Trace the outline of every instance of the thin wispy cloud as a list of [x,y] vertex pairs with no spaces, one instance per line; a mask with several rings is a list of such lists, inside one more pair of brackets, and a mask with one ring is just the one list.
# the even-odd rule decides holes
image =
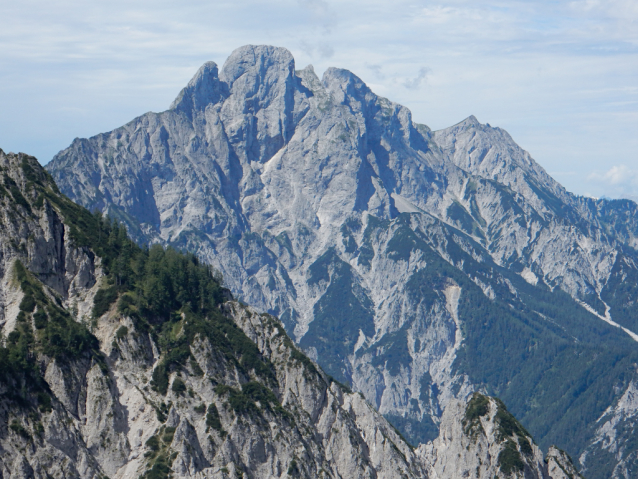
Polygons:
[[408,89],[412,90],[416,90],[420,88],[426,81],[428,76],[431,72],[430,68],[425,67],[421,67],[416,77],[408,79],[403,82],[403,86]]
[[636,26],[638,22],[638,3],[633,0],[582,0],[580,1],[573,1],[569,3],[570,8],[575,14],[590,20],[590,22],[585,24],[583,31],[593,32],[598,36],[604,36],[635,44],[638,43],[638,30]]
[[632,171],[624,165],[613,166],[605,172],[593,172],[588,176],[588,180],[593,181],[602,181],[614,186],[628,184],[632,183],[638,174],[638,171]]
[[299,43],[299,47],[308,57],[313,58],[328,59],[333,56],[335,51],[333,47],[329,44],[324,42],[320,42],[316,44],[311,44],[304,40]]
[[311,18],[316,22],[321,25],[325,33],[330,33],[337,23],[337,15],[334,10],[326,0],[297,0],[298,4],[305,9],[311,12]]
[[607,197],[616,198],[626,198],[638,202],[638,162],[630,167],[623,164],[619,165],[615,165],[606,170],[597,170],[592,172],[587,176],[587,180],[590,187],[597,186],[598,190],[604,191],[603,195]]
[[366,68],[372,72],[373,72],[375,78],[378,79],[382,80],[386,78],[386,75],[384,74],[382,65],[376,64],[365,64]]

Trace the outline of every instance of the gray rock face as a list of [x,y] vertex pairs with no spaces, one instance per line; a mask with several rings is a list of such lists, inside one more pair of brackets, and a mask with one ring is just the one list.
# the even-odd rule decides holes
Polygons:
[[609,477],[623,479],[632,477],[636,469],[637,453],[635,449],[630,446],[635,437],[638,403],[638,392],[636,388],[636,384],[632,382],[625,390],[620,398],[606,410],[596,423],[595,436],[593,441],[580,457],[580,463],[591,464],[590,469],[594,473],[600,473],[604,468],[605,464],[614,463],[615,467]]
[[[32,157],[4,154],[0,149],[0,167],[4,176],[0,213],[20,228],[3,230],[2,322],[0,353],[0,474],[8,478],[93,478],[164,477],[225,479],[229,477],[268,478],[296,477],[309,478],[457,478],[456,468],[442,466],[453,451],[462,450],[468,462],[486,464],[497,448],[483,448],[484,441],[467,442],[467,434],[445,435],[415,451],[362,395],[348,391],[325,374],[293,345],[277,319],[231,300],[219,305],[224,315],[255,349],[261,363],[270,365],[271,380],[266,387],[240,357],[234,357],[202,333],[187,345],[189,361],[170,371],[165,393],[154,387],[154,375],[168,351],[155,334],[149,333],[147,322],[133,320],[126,311],[113,305],[97,318],[89,313],[107,278],[101,266],[109,263],[95,251],[80,245],[92,232],[85,231],[87,213],[60,196],[53,182]],[[96,348],[73,355],[74,342],[52,352],[41,345],[60,346],[60,339],[46,338],[69,311],[76,316],[65,326],[86,332],[91,327]],[[502,403],[477,395],[490,409],[478,412],[479,429],[493,424],[520,427],[513,417],[506,415],[503,423]],[[22,338],[30,338],[28,362],[40,366],[28,371],[8,358]],[[20,243],[22,236],[65,259],[43,267],[42,258]],[[468,415],[465,404],[457,401],[445,411],[444,431]],[[247,408],[232,401],[246,393],[248,384],[268,391],[274,396],[260,396]],[[537,448],[533,460],[516,452],[524,472],[542,470],[543,477],[556,478],[536,460]],[[451,286],[447,291],[452,317],[459,290]],[[477,478],[493,479],[493,467],[477,471]],[[37,323],[41,306],[49,316],[45,325]],[[503,438],[491,432],[488,441],[503,442]],[[30,294],[37,297],[35,308],[28,305]],[[531,439],[516,436],[519,445]],[[472,398],[467,411],[476,411]],[[505,431],[505,442],[510,441],[511,432]],[[251,350],[244,342],[242,355]],[[58,235],[47,236],[47,231],[59,231]],[[516,471],[506,477],[523,477]]]
[[[52,357],[38,357],[39,368],[50,392],[57,399],[52,403],[43,403],[42,414],[37,410],[29,412],[28,405],[18,401],[20,390],[29,388],[8,376],[14,364],[3,349],[0,385],[0,424],[0,473],[5,477],[15,478],[66,477],[97,477],[99,471],[112,474],[125,462],[129,452],[129,446],[121,424],[123,413],[114,388],[102,374],[98,365],[88,358],[81,358],[72,365]],[[93,302],[91,293],[101,273],[100,263],[89,248],[78,247],[60,215],[46,195],[38,195],[34,183],[42,186],[47,195],[60,195],[54,183],[35,158],[24,155],[6,155],[0,149],[0,167],[3,177],[0,204],[0,216],[2,223],[2,252],[0,258],[0,328],[4,346],[24,323],[24,279],[20,279],[19,269],[25,267],[34,280],[43,285],[47,297],[74,312],[84,311],[86,301]]]
[[[545,448],[554,442],[579,458],[595,438],[592,424],[621,396],[630,383],[610,351],[619,351],[628,365],[633,360],[638,316],[625,306],[638,299],[636,287],[620,288],[638,278],[638,216],[635,203],[599,201],[575,197],[563,189],[503,130],[481,124],[473,117],[438,133],[412,121],[409,109],[374,94],[359,78],[345,70],[330,68],[320,81],[311,66],[298,71],[287,49],[249,45],[235,51],[219,71],[213,62],[204,65],[165,113],[148,113],[111,132],[76,141],[46,166],[64,193],[87,208],[101,210],[125,222],[130,233],[141,242],[158,242],[192,251],[224,273],[226,286],[244,301],[279,317],[300,346],[338,380],[349,382],[415,443],[435,439],[443,410],[452,399],[466,399],[476,388],[499,394]],[[592,380],[571,401],[567,386],[593,372]],[[570,411],[583,410],[572,425]],[[557,397],[544,393],[558,385]]]
[[[503,404],[496,400],[477,394],[467,404],[457,401],[451,401],[443,415],[439,437],[432,443],[420,446],[418,452],[431,466],[431,477],[519,477],[532,478],[559,477],[564,472],[559,467],[557,472],[549,474],[548,469],[549,463],[544,463],[542,453],[525,430],[506,410]],[[567,461],[571,468],[571,461]]]
[[571,479],[575,478],[582,479],[583,477],[573,466],[571,458],[563,451],[555,447],[550,447],[549,451],[545,459],[547,466],[547,470],[551,477],[559,479]]

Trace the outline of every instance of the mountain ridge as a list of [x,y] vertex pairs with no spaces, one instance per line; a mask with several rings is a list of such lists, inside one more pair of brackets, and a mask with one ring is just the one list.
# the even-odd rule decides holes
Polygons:
[[476,393],[468,404],[458,401],[448,411],[444,423],[456,436],[446,439],[445,450],[468,451],[464,465],[448,458],[435,443],[415,449],[360,395],[333,380],[294,346],[277,319],[236,302],[221,284],[219,274],[193,256],[156,245],[146,249],[136,246],[118,223],[83,209],[61,194],[52,179],[33,157],[0,153],[0,220],[3,224],[0,261],[0,452],[0,475],[11,479],[80,477],[85,478],[242,478],[321,477],[326,478],[457,477],[445,468],[486,478],[524,477],[564,479],[555,466],[577,473],[568,459],[551,450],[545,463],[539,447],[500,401]]
[[[192,251],[224,272],[229,288],[241,299],[282,318],[287,330],[329,373],[360,388],[371,402],[415,441],[434,438],[447,402],[478,389],[502,395],[546,448],[550,439],[578,457],[596,437],[594,421],[623,394],[633,374],[624,369],[634,355],[634,340],[603,320],[607,315],[630,331],[638,331],[638,320],[630,307],[638,292],[625,279],[636,275],[636,204],[581,199],[568,193],[502,130],[482,125],[473,117],[439,133],[413,122],[407,108],[375,95],[356,75],[341,69],[328,69],[320,81],[311,68],[295,71],[293,55],[281,48],[246,46],[235,51],[220,72],[207,63],[178,96],[173,110],[146,114],[111,132],[75,142],[47,166],[64,192],[88,208],[97,208],[122,220],[137,240],[163,243]],[[577,394],[561,388],[561,400],[551,400],[542,373],[554,374],[553,361],[570,361],[566,350],[589,357],[605,363],[611,378],[597,372]],[[581,400],[588,404],[587,421],[577,420],[577,444],[560,444],[570,436],[557,430],[560,419]],[[589,367],[579,363],[572,372],[562,371],[559,384],[584,382]],[[446,292],[460,287],[457,319]],[[503,338],[495,351],[479,341],[487,335]],[[488,315],[488,322],[473,313],[469,297]],[[620,391],[602,399],[611,382],[616,381]],[[535,357],[538,373],[524,366],[527,357]],[[514,362],[502,375],[493,365]],[[597,347],[592,330],[606,339]],[[624,352],[623,362],[614,359],[614,349]],[[516,399],[514,391],[534,399]],[[467,354],[486,371],[473,366]],[[536,414],[539,407],[551,415]]]

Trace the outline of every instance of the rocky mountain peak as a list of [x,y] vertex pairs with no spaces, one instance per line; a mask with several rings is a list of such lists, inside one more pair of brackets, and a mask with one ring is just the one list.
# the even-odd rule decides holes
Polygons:
[[465,119],[457,124],[456,126],[462,126],[466,127],[469,126],[473,126],[478,127],[476,126],[481,126],[481,124],[477,118],[473,115],[471,115]]
[[[220,282],[221,276],[194,257],[159,245],[141,249],[127,237],[125,229],[98,214],[91,214],[60,194],[51,178],[32,156],[5,154],[0,150],[0,245],[0,420],[0,477],[14,479],[73,478],[154,479],[301,478],[417,479],[461,477],[443,472],[460,470],[448,450],[466,452],[467,462],[478,479],[492,479],[499,471],[474,465],[487,464],[498,447],[483,441],[476,446],[460,433],[442,439],[444,451],[432,442],[416,450],[361,396],[329,377],[294,345],[277,319],[235,301]],[[524,465],[506,477],[525,477],[558,479],[519,454],[516,445],[529,445],[531,438],[511,438],[512,452]],[[497,402],[481,396],[478,406],[470,402],[473,423],[490,425],[486,406]],[[458,401],[458,417],[445,416],[454,432],[468,415],[464,403]],[[53,277],[68,279],[61,290]],[[516,426],[515,418],[506,416]]]
[[505,130],[480,123],[474,115],[450,127],[433,133],[433,138],[447,156],[448,160],[467,172],[478,177],[498,181],[524,196],[539,211],[545,210],[547,199],[538,197],[539,188],[547,191],[563,203],[572,204],[573,199],[562,186],[551,177],[531,156],[528,152],[521,148]]
[[186,111],[195,110],[204,110],[207,105],[216,103],[220,101],[224,93],[225,87],[219,80],[217,63],[210,61],[201,66],[195,75],[172,103],[169,109],[177,109]]
[[267,78],[278,77],[282,75],[287,76],[293,73],[295,64],[294,59],[290,51],[285,48],[263,45],[246,45],[233,51],[224,64],[221,74],[222,79],[232,87],[233,83],[243,76]]
[[[142,477],[155,479],[209,477],[280,478],[287,470],[289,477],[426,477],[425,466],[392,427],[360,397],[334,382],[292,344],[277,320],[233,302],[211,269],[192,257],[156,246],[151,251],[138,248],[126,237],[125,230],[98,215],[92,215],[60,194],[50,176],[33,157],[0,153],[0,213],[2,254],[0,258],[0,339],[0,386],[0,478],[76,477],[81,479]],[[135,258],[173,268],[174,285],[191,285],[200,297],[176,304],[177,296],[164,296],[162,311],[147,303],[125,303],[137,293],[131,289],[130,268],[118,268]],[[156,334],[154,327],[177,321],[181,332],[167,339]],[[67,279],[63,289],[53,278]],[[182,356],[168,354],[165,344]],[[178,278],[178,271],[191,279]]]
[[[376,133],[377,135],[385,133],[391,135],[401,130],[407,131],[412,127],[411,113],[409,109],[401,105],[396,104],[385,98],[379,96],[372,92],[365,82],[353,73],[347,70],[333,67],[326,70],[322,79],[322,84],[331,95],[335,103],[348,106],[354,115],[359,114],[362,121],[366,122],[370,126],[378,119],[387,124],[382,129]],[[398,123],[391,122],[388,126],[388,119],[393,120],[398,117]]]
[[344,104],[348,98],[354,98],[361,99],[371,91],[364,82],[357,76],[353,73],[344,69],[331,67],[326,70],[322,78],[322,83],[327,90],[332,93],[336,102]]
[[[13,186],[16,182],[18,187],[23,188],[29,181],[41,184],[46,184],[46,186],[55,188],[53,180],[48,172],[40,168],[37,159],[29,155],[22,153],[16,154],[11,152],[6,153],[0,148],[0,167],[5,179],[5,183],[10,179],[9,185]],[[17,190],[11,190],[11,193],[17,194]],[[35,171],[34,168],[36,164],[38,167]]]
[[[203,111],[209,105],[223,102],[229,96],[241,97],[243,101],[231,102],[233,112],[252,113],[259,109],[267,107],[269,103],[278,98],[286,96],[286,92],[291,89],[295,66],[294,59],[288,49],[269,46],[261,46],[247,45],[235,50],[226,61],[220,74],[216,63],[211,61],[204,63],[171,105],[170,109],[182,110],[188,113],[192,111]],[[247,98],[252,101],[244,102]]]
[[[547,461],[543,461],[543,454],[527,431],[507,410],[505,406],[500,400],[475,393],[468,402],[452,401],[447,407],[442,419],[440,436],[431,443],[420,446],[419,452],[431,465],[431,477],[460,477],[495,478],[516,477],[535,478],[558,477],[563,478],[561,469],[548,473]],[[551,448],[554,460],[563,464],[579,477],[568,458],[561,455],[556,448]],[[484,452],[480,457],[475,454],[476,449]]]

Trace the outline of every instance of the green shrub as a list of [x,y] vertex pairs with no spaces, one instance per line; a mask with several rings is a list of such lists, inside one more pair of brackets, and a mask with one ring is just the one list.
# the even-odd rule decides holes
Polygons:
[[153,436],[146,441],[146,446],[153,451],[157,451],[160,449],[160,445],[159,440],[157,436]]
[[192,371],[195,376],[200,377],[204,375],[204,372],[199,365],[196,360],[192,357],[191,356],[190,362],[190,366]]
[[94,305],[92,311],[92,316],[96,319],[100,317],[108,311],[111,305],[116,301],[118,293],[117,289],[114,285],[110,287],[104,288],[99,289],[95,295],[94,300]]
[[186,386],[184,382],[181,378],[177,377],[173,380],[172,386],[172,390],[178,394],[180,394],[186,391]]
[[169,412],[169,407],[163,402],[162,402],[159,407],[155,408],[157,418],[160,423],[164,423],[166,421],[168,412]]
[[34,311],[36,304],[35,298],[30,294],[25,294],[20,304],[19,309],[26,312],[30,313]]
[[43,329],[47,326],[48,320],[48,318],[45,312],[39,309],[33,316],[36,329]]
[[296,458],[293,457],[293,458],[289,464],[288,471],[287,469],[287,474],[292,477],[296,477],[300,475],[300,473],[298,465]]
[[163,456],[160,456],[153,465],[150,471],[149,471],[142,477],[145,479],[169,479],[171,470],[167,463],[167,459]]
[[483,395],[478,393],[474,393],[466,408],[465,417],[465,421],[472,421],[486,415],[489,411],[489,398]]
[[479,393],[474,393],[467,406],[466,411],[462,423],[465,433],[473,436],[479,433],[482,428],[480,418],[488,414],[489,410],[489,398]]
[[520,454],[516,447],[516,444],[511,440],[507,440],[504,447],[499,454],[498,459],[499,468],[504,474],[509,475],[513,473],[522,472],[524,469],[524,463]]
[[11,423],[9,427],[13,431],[21,436],[26,439],[31,439],[31,436],[27,429],[22,426],[18,421],[14,419]]
[[221,423],[221,419],[217,408],[214,403],[211,403],[208,408],[206,419],[206,425],[220,432],[223,432],[223,428]]
[[40,411],[44,412],[48,412],[52,411],[52,402],[51,398],[49,394],[45,392],[40,392],[38,393],[37,394],[37,400],[39,404],[39,407]]
[[151,387],[162,394],[165,395],[168,389],[169,379],[165,364],[162,362],[156,366],[152,374]]
[[163,434],[162,439],[164,443],[169,444],[172,442],[176,428],[174,427],[166,427]]
[[125,326],[120,326],[117,330],[115,336],[116,340],[118,341],[127,336],[128,332],[128,328]]

